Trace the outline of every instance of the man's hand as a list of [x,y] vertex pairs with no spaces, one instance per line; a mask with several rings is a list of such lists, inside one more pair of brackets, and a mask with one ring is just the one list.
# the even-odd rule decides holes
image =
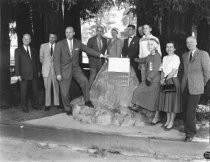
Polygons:
[[149,86],[151,85],[151,82],[147,79],[146,78],[145,83],[148,87]]
[[160,82],[161,84],[165,84],[165,79],[161,79]]
[[106,58],[104,59],[108,58],[108,55],[106,55],[100,54],[100,58]]
[[19,81],[23,81],[22,80],[21,76],[17,76],[17,78]]
[[134,61],[138,63],[140,62],[140,58],[135,58]]
[[61,75],[57,75],[57,80],[59,81],[63,80],[62,79]]

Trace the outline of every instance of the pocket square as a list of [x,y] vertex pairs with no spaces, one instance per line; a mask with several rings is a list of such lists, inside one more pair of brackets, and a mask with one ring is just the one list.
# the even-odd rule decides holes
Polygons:
[[77,49],[73,49],[75,50],[79,50],[79,48],[75,48]]

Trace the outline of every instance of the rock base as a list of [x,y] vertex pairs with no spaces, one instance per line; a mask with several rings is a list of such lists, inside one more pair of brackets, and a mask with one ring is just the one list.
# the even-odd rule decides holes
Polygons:
[[134,71],[132,67],[130,69],[129,84],[126,86],[122,86],[117,82],[110,83],[109,79],[108,64],[105,63],[97,75],[93,84],[90,90],[90,98],[95,108],[91,108],[84,106],[84,101],[82,98],[72,101],[73,109],[73,117],[77,120],[87,123],[91,123],[103,125],[108,125],[112,124],[120,126],[143,126],[151,120],[154,114],[154,113],[143,109],[136,113],[131,110],[127,107],[132,106],[132,100],[133,92],[139,84],[138,80]]
[[143,112],[143,111],[137,113],[132,111],[125,107],[121,107],[114,109],[96,108],[92,108],[85,106],[77,105],[77,104],[73,106],[73,116],[75,120],[78,120],[82,122],[91,124],[108,125],[127,126],[143,126],[150,122],[152,118],[151,118],[154,114],[155,113],[147,111]]

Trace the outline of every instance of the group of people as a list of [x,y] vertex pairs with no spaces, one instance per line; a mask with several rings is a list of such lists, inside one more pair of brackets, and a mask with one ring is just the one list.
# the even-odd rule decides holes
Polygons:
[[[180,63],[180,59],[175,53],[175,43],[171,41],[167,42],[165,51],[169,54],[161,59],[161,51],[159,39],[151,34],[152,29],[150,25],[146,24],[143,27],[143,37],[141,38],[135,35],[136,29],[134,25],[127,26],[128,38],[122,42],[118,35],[118,28],[112,28],[111,32],[112,38],[108,40],[103,36],[104,30],[100,25],[96,29],[96,35],[88,40],[87,46],[83,44],[78,40],[74,38],[75,33],[73,27],[66,27],[65,32],[66,38],[56,43],[57,37],[55,33],[49,33],[49,42],[41,45],[40,50],[39,59],[38,61],[36,50],[30,45],[31,37],[28,33],[23,35],[23,45],[15,50],[15,67],[16,75],[20,81],[21,93],[21,103],[23,112],[29,112],[26,100],[29,83],[33,92],[32,108],[40,110],[38,99],[38,91],[37,80],[41,73],[44,79],[45,93],[45,111],[49,111],[51,104],[51,89],[53,89],[54,106],[60,107],[59,94],[61,94],[62,104],[67,115],[72,115],[72,108],[70,104],[69,91],[71,83],[72,77],[79,83],[83,93],[86,106],[94,108],[94,106],[90,99],[89,91],[97,75],[103,66],[107,66],[104,62],[107,57],[129,57],[131,68],[135,73],[140,83],[133,93],[132,101],[133,105],[130,109],[137,112],[141,108],[156,112],[151,124],[156,125],[160,120],[160,111],[166,112],[167,116],[167,120],[163,127],[166,131],[173,128],[174,120],[177,113],[183,112],[184,116],[185,129],[186,137],[185,141],[191,141],[196,132],[195,121],[195,110],[199,100],[200,96],[204,91],[204,87],[210,77],[210,59],[208,53],[197,49],[197,42],[196,38],[191,36],[186,39],[186,44],[189,51],[183,54],[184,73],[181,85],[177,76]],[[79,54],[80,50],[86,52],[89,58],[90,75],[88,80],[83,73],[79,63]],[[161,84],[174,83],[176,87],[176,92],[165,93],[160,90]],[[42,70],[39,69],[39,60],[42,65]]]

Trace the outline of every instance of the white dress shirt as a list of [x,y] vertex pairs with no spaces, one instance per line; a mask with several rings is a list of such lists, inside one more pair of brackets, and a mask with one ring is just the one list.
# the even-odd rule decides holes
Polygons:
[[129,47],[132,40],[134,36],[135,35],[133,35],[129,37],[128,40],[128,47]]
[[[193,57],[195,52],[197,48],[195,48],[192,52],[192,57]],[[190,60],[190,56],[191,52],[189,52],[189,58]]]
[[26,52],[28,47],[28,49],[29,55],[32,60],[31,53],[31,51],[30,46],[27,46],[23,45],[23,46]]
[[[97,44],[99,49],[99,45],[100,43],[100,47],[101,49],[103,45],[102,38],[100,40],[97,36]],[[99,50],[101,50],[100,48]]]
[[54,53],[55,43],[53,44],[49,43],[49,47],[51,51],[51,45]]
[[70,39],[72,40],[67,39],[68,46],[70,51],[71,56],[72,55],[73,45],[73,39]]

